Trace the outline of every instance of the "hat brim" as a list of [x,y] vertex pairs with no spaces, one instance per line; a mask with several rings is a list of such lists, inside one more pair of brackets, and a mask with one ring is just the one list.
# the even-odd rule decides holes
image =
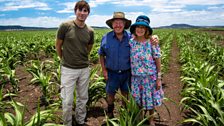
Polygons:
[[153,32],[153,30],[150,26],[143,22],[138,22],[134,23],[132,26],[131,24],[130,30],[131,34],[133,34],[135,30],[136,26],[143,26],[147,27],[150,33],[151,36]]
[[106,24],[112,29],[113,29],[112,24],[112,22],[116,19],[120,19],[125,21],[126,22],[124,28],[124,29],[128,29],[129,28],[131,24],[131,20],[129,20],[125,18],[113,18],[108,20],[107,19]]

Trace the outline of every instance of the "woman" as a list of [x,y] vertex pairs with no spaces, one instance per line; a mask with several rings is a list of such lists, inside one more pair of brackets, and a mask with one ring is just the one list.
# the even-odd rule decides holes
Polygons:
[[153,116],[155,107],[161,105],[162,103],[163,95],[163,91],[161,85],[161,59],[160,48],[158,44],[152,46],[151,42],[151,38],[153,30],[152,29],[149,25],[150,21],[148,17],[143,15],[137,17],[136,22],[130,27],[130,31],[135,37],[129,41],[130,46],[131,48],[130,52],[131,66],[132,77],[131,82],[132,95],[139,106],[145,110],[145,112],[149,111],[150,117],[149,121],[150,125],[155,125],[153,121]]

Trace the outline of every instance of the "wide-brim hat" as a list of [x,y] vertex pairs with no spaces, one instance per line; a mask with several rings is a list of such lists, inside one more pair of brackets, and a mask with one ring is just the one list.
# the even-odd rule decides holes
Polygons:
[[153,30],[150,26],[149,23],[150,25],[150,20],[147,16],[143,15],[139,16],[138,16],[135,23],[131,25],[130,30],[131,33],[133,34],[135,30],[136,26],[143,26],[147,27],[150,33],[151,36],[153,32]]
[[124,28],[124,29],[128,29],[129,28],[131,24],[131,20],[129,20],[125,18],[125,14],[122,12],[114,12],[113,16],[114,17],[106,21],[106,24],[112,29],[113,29],[112,24],[112,22],[116,19],[121,19],[125,21],[126,22]]

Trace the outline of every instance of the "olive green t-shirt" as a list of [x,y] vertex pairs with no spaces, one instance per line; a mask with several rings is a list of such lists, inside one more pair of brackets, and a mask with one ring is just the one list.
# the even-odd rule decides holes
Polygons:
[[57,34],[57,39],[63,40],[62,51],[62,63],[61,61],[62,66],[69,67],[67,68],[72,68],[76,69],[85,68],[89,66],[88,53],[87,46],[93,44],[94,42],[94,32],[92,28],[86,25],[85,26],[84,28],[81,28],[76,25],[72,19],[71,21],[69,21],[62,23],[58,29]]

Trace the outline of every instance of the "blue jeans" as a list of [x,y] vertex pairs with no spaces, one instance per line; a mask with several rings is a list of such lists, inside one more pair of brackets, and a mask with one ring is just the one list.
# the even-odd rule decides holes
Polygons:
[[108,78],[106,86],[106,92],[111,95],[115,95],[115,94],[118,90],[119,88],[121,92],[129,92],[130,87],[131,71],[129,70],[121,72],[108,70]]

